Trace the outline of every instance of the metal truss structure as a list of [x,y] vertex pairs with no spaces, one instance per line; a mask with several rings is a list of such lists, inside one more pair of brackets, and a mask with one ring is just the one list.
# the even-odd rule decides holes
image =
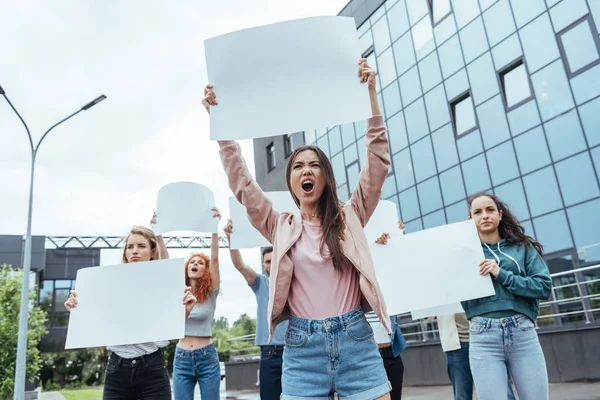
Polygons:
[[[94,249],[114,249],[123,247],[124,243],[125,237],[121,236],[46,236],[46,248],[54,249],[67,248]],[[179,249],[198,248],[210,248],[211,236],[165,236],[164,239],[167,248]],[[219,239],[219,248],[228,248],[228,239],[222,235]]]

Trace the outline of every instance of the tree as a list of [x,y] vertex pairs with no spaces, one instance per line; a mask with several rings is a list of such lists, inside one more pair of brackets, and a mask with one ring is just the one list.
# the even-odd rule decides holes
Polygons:
[[[3,343],[0,347],[0,399],[12,398],[13,394],[18,336],[18,332],[22,271],[14,272],[10,266],[3,264],[0,268],[0,343]],[[27,356],[26,377],[32,383],[37,377],[42,364],[38,346],[42,336],[46,334],[45,324],[47,319],[46,313],[38,307],[30,307],[28,317]],[[29,295],[30,305],[36,300],[36,291],[35,287],[30,290]]]
[[231,331],[237,336],[243,336],[256,333],[256,320],[250,317],[245,313],[244,313],[234,322]]
[[215,333],[222,330],[229,330],[229,323],[227,318],[223,316],[222,316],[214,322],[212,329],[213,333]]

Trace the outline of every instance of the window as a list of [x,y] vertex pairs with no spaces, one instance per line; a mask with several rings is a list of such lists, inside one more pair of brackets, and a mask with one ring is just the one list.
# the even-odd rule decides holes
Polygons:
[[518,107],[533,98],[533,90],[527,69],[522,58],[520,58],[510,64],[498,73],[503,96],[504,104],[507,111],[511,110]]
[[276,165],[274,144],[272,141],[267,147],[267,159],[268,171],[270,171],[274,169]]
[[429,7],[431,18],[432,23],[434,26],[438,24],[450,14],[452,10],[450,0],[428,0],[427,2]]
[[580,73],[585,71],[600,62],[600,40],[595,26],[591,17],[587,15],[566,28],[557,34],[559,47],[568,77],[570,78]]
[[462,94],[452,101],[450,103],[452,119],[455,134],[457,138],[477,129],[477,121],[470,90]]
[[285,150],[285,158],[289,157],[294,150],[304,144],[304,132],[298,132],[291,134],[286,134],[284,144]]

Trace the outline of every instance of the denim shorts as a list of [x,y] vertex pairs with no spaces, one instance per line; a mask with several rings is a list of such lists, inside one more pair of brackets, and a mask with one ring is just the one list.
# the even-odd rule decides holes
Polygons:
[[366,319],[363,310],[359,307],[343,315],[322,320],[312,320],[291,316],[285,339],[285,350],[283,354],[282,399],[297,400],[308,399],[312,400],[319,399],[328,400],[333,398],[333,394],[337,393],[339,399],[352,400],[375,399],[391,392],[383,362],[373,335],[373,331]]

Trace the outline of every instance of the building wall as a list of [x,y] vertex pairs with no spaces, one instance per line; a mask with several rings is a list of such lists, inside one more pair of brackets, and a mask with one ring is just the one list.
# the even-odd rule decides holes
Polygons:
[[[22,268],[23,264],[23,253],[25,245],[24,235],[0,235],[0,265],[5,264],[10,265],[15,268]],[[32,250],[31,269],[34,271],[43,270],[45,265],[45,236],[32,236]]]
[[[285,136],[274,136],[276,137],[261,138],[253,140],[254,148],[255,174],[257,181],[264,191],[274,191],[287,190],[285,175],[285,166],[287,160],[285,156],[284,147]],[[275,147],[275,152],[276,162],[275,167],[270,171],[267,161],[267,148],[272,142]]]

